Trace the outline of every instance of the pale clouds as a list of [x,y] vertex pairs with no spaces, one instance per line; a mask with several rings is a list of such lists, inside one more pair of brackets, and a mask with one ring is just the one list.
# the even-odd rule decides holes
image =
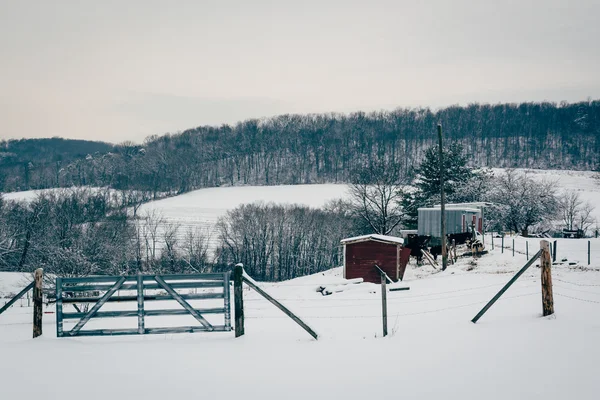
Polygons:
[[117,141],[129,139],[140,141],[147,135],[174,131],[205,124],[233,123],[240,119],[292,112],[316,112],[390,109],[400,106],[438,106],[476,101],[482,102],[560,100],[576,101],[600,97],[600,49],[598,45],[600,5],[598,1],[378,1],[173,1],[4,1],[0,1],[0,115],[3,137],[62,136]]

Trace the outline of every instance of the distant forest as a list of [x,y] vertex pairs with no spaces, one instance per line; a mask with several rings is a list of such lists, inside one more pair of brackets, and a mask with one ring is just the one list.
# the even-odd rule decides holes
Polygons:
[[268,185],[337,182],[350,182],[354,169],[367,165],[374,160],[396,163],[406,171],[421,160],[427,148],[437,143],[436,124],[441,121],[447,142],[458,142],[464,146],[471,166],[590,170],[597,168],[600,157],[600,100],[576,103],[537,103],[454,106],[435,111],[425,108],[375,112],[371,113],[289,115],[247,120],[236,124],[217,127],[203,126],[175,134],[148,137],[143,144],[125,143],[114,146],[106,143],[55,139],[13,140],[0,142],[0,190],[9,191],[85,185],[144,190],[152,192],[184,192],[198,188],[228,185]]

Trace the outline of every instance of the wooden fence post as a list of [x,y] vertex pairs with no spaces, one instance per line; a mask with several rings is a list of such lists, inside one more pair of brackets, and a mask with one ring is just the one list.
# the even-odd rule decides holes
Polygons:
[[554,314],[552,283],[551,268],[552,263],[549,248],[549,242],[545,240],[540,241],[541,253],[540,261],[541,269],[542,300],[543,310],[543,316]]
[[504,236],[502,236],[501,245],[502,250],[501,251],[502,255],[504,252]]
[[42,329],[43,307],[43,287],[42,283],[43,279],[43,268],[37,268],[34,274],[34,280],[35,284],[33,288],[34,314],[33,312],[33,338],[41,336],[43,332]]
[[388,332],[387,327],[387,297],[386,278],[382,273],[381,276],[381,280],[382,302],[382,309],[383,337],[387,336]]
[[137,286],[137,307],[138,329],[138,334],[145,334],[145,322],[144,299],[144,289],[143,276],[139,270],[136,278]]
[[63,307],[62,290],[62,278],[56,277],[55,285],[56,289],[56,303],[55,307],[56,311],[56,333],[57,337],[62,337],[64,336],[62,311]]
[[491,240],[492,250],[494,250],[494,237],[492,232],[491,236]]
[[529,260],[528,249],[529,245],[528,247],[528,241],[526,241],[526,259]]
[[239,263],[234,267],[234,302],[235,324],[235,338],[244,335],[245,331],[244,326],[244,316],[243,293],[243,264]]
[[552,261],[552,262],[556,262],[557,252],[557,241],[555,240],[553,244]]
[[515,240],[513,237],[512,242],[512,255],[514,258],[515,252]]
[[588,265],[590,265],[591,257],[591,242],[592,241],[588,240]]

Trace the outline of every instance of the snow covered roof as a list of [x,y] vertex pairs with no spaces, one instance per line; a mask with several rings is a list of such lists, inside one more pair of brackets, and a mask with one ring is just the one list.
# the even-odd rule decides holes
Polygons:
[[[452,203],[446,204],[446,207],[456,208],[469,207],[484,207],[491,206],[494,204],[490,202],[466,202],[464,203]],[[437,204],[433,207],[438,208],[442,207],[441,206],[440,204]]]
[[[461,206],[455,205],[456,206],[451,206],[446,208],[446,211],[457,210],[465,212],[470,212],[479,213],[481,210],[477,208],[465,206]],[[418,211],[437,211],[437,212],[441,211],[441,209],[438,205],[434,207],[424,207],[418,208]]]
[[348,238],[341,240],[341,243],[344,244],[360,242],[372,240],[370,241],[377,241],[386,243],[403,244],[404,240],[405,239],[397,237],[375,234],[366,235]]

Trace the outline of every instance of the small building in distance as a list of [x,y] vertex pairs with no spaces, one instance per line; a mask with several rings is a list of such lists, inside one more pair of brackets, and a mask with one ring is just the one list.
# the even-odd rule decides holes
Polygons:
[[[481,232],[483,227],[483,223],[481,210],[469,207],[459,207],[455,206],[446,208],[445,212],[446,220],[446,234],[457,234],[471,231],[473,224],[477,231]],[[441,207],[434,207],[432,208],[418,208],[418,234],[430,236],[433,238],[441,238]]]
[[402,280],[410,254],[410,249],[406,249],[408,253],[402,251],[403,247],[404,239],[397,237],[372,234],[344,239],[341,242],[343,247],[344,263],[343,275],[345,279],[363,278],[365,282],[380,283],[381,279],[379,272],[373,267],[378,266],[394,281]]

